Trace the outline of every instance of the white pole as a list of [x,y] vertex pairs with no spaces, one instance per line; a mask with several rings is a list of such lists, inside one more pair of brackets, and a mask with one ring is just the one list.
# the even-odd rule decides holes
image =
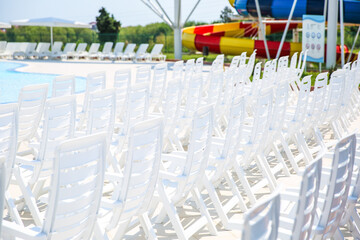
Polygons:
[[287,23],[286,24],[285,30],[284,30],[282,38],[280,44],[276,57],[278,59],[280,55],[283,45],[284,42],[286,37],[290,22],[292,18],[293,13],[296,6],[297,0],[294,0],[293,3],[288,19]]
[[327,10],[328,0],[325,0],[324,3],[324,12],[323,10],[324,19],[326,22],[327,14]]
[[341,42],[341,63],[342,67],[343,67],[345,63],[344,46],[344,18],[343,14],[344,16],[343,9],[343,0],[340,0],[340,26]]
[[267,43],[266,38],[266,32],[264,28],[264,23],[263,25],[262,18],[260,8],[258,0],[255,0],[256,7],[257,11],[258,19],[259,17],[259,22],[262,34],[263,34],[263,39],[265,47],[265,49],[268,60],[270,60],[270,56]]
[[53,47],[53,28],[51,25],[50,29],[51,37],[51,50]]
[[184,23],[185,24],[189,19],[194,11],[197,7],[201,0],[198,0],[197,2],[189,14]]
[[181,22],[181,0],[175,0],[174,3],[175,16],[174,23],[174,51],[175,59],[182,59],[182,49]]
[[360,31],[360,25],[359,27],[355,37],[351,50],[348,58],[347,62],[350,62],[351,57],[353,52],[354,46],[355,48],[355,44],[357,41],[357,39],[359,35]]
[[334,67],[336,64],[336,49],[337,33],[337,29],[338,9],[338,0],[329,0],[328,5],[328,21],[327,42],[327,47],[326,54],[327,58],[326,67],[329,68]]

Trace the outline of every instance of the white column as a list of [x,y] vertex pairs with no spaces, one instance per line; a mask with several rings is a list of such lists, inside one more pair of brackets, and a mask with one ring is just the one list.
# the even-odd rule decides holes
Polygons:
[[51,50],[53,46],[53,27],[50,27],[51,43]]
[[174,51],[175,59],[182,59],[182,44],[181,25],[181,0],[174,0],[174,8],[175,12],[174,17],[175,17],[174,22]]
[[182,59],[182,37],[181,32],[182,34],[181,28],[174,28],[174,51],[175,59]]
[[342,67],[343,67],[345,63],[344,46],[344,21],[343,10],[344,12],[343,5],[343,0],[340,0],[340,26],[341,38],[340,36],[341,40],[341,63]]
[[328,22],[327,43],[327,47],[326,54],[327,58],[326,67],[329,68],[334,67],[336,64],[336,51],[337,33],[337,29],[338,9],[338,1],[336,0],[329,0],[328,5],[328,12],[327,17],[328,15]]

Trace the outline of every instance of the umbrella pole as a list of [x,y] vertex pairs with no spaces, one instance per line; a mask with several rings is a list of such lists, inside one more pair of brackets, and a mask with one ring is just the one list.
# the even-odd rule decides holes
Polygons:
[[51,50],[53,47],[53,28],[51,25],[50,29],[51,39]]

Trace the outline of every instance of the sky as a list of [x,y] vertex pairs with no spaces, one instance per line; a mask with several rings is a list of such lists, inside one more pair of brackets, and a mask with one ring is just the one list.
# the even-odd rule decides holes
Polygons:
[[[0,0],[0,22],[8,22],[15,20],[48,17],[55,17],[87,23],[95,21],[95,17],[99,15],[98,11],[103,5],[107,11],[114,15],[116,19],[121,21],[123,27],[129,26],[142,25],[155,22],[161,22],[161,19],[139,0],[51,0]],[[192,15],[191,20],[209,22],[220,19],[220,11],[226,6],[231,7],[228,0],[201,0],[197,8]],[[197,1],[195,0],[182,0],[182,21],[184,21]],[[159,0],[171,19],[173,19],[174,13],[173,0]]]

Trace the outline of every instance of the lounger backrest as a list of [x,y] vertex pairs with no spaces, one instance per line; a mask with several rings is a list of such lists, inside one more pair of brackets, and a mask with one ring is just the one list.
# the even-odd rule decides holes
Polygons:
[[64,53],[73,52],[75,50],[76,44],[74,43],[67,43],[65,46],[65,47],[63,51]]
[[0,158],[4,162],[6,169],[5,182],[6,190],[8,186],[12,177],[12,170],[14,166],[16,152],[17,150],[17,135],[18,128],[17,130],[18,122],[18,103],[12,103],[10,104],[2,104],[0,107],[0,122],[1,134],[0,138],[1,142],[0,147]]
[[14,44],[14,49],[13,47],[12,53],[19,51],[21,51],[23,48],[24,44],[20,42]]
[[79,43],[76,49],[77,54],[78,53],[83,52],[86,50],[87,44],[88,43]]
[[100,44],[98,43],[92,43],[89,50],[89,53],[97,53],[100,46]]
[[53,82],[52,91],[52,97],[56,97],[67,96],[73,95],[75,92],[75,76],[73,75],[62,75],[54,78]]
[[136,46],[136,44],[133,44],[131,43],[127,45],[124,51],[124,55],[125,54],[133,53]]
[[138,56],[145,53],[149,45],[150,44],[140,44],[140,45],[136,53],[137,57]]
[[112,42],[106,42],[104,45],[104,47],[102,51],[103,54],[107,54],[110,53],[112,48],[113,44]]
[[45,178],[49,177],[53,172],[53,163],[55,150],[59,143],[74,137],[75,130],[76,112],[76,96],[75,95],[71,96],[67,96],[52,98],[46,101],[44,109],[43,126],[42,136],[41,137],[39,151],[37,158],[40,161],[42,161],[42,166],[41,171],[36,171],[34,179]]
[[114,49],[114,53],[122,53],[123,51],[124,46],[124,42],[117,42]]
[[278,190],[269,197],[269,198],[264,201],[260,202],[253,207],[249,211],[244,214],[244,221],[242,233],[242,240],[262,239],[273,240],[277,239],[279,222],[280,208],[280,195]]
[[28,47],[30,43],[26,42],[22,42],[17,50],[17,51],[26,52]]
[[339,224],[344,213],[351,183],[356,149],[356,136],[353,134],[340,140],[335,147],[330,174],[330,177],[327,183],[327,189],[321,214],[316,230],[321,230],[322,235],[320,239],[333,237],[339,226]]
[[63,43],[59,41],[56,42],[55,41],[52,47],[52,52],[57,52],[61,51],[61,50]]
[[43,235],[55,240],[56,238],[69,239],[75,238],[82,239],[90,239],[95,225],[101,200],[105,169],[106,165],[106,137],[103,133],[62,142],[57,149],[55,154],[54,171],[50,188],[49,202],[42,231]]
[[16,43],[12,42],[11,42],[7,43],[7,44],[4,52],[9,53],[13,50],[11,49],[14,49]]
[[114,217],[119,217],[119,219],[112,219],[119,222],[132,217],[137,214],[141,214],[146,211],[153,195],[155,189],[160,166],[163,125],[161,119],[155,119],[143,122],[134,125],[129,132],[129,143],[128,152],[126,155],[126,163],[124,169],[124,180],[121,186],[119,186],[120,190],[118,196],[116,196],[118,201],[123,203],[123,210],[121,216],[114,216]]
[[20,92],[18,101],[19,105],[19,115],[18,138],[19,142],[26,140],[30,140],[35,135],[44,110],[44,107],[47,96],[48,90],[48,84],[41,84],[28,86],[23,87]]
[[160,54],[163,47],[163,44],[155,44],[151,52],[151,55],[156,55]]
[[234,56],[230,64],[230,68],[232,69],[233,68],[237,68],[239,64],[240,58],[240,56]]
[[37,46],[35,51],[39,53],[40,53],[42,48],[43,48],[44,43],[42,42],[40,42]]
[[15,42],[9,42],[6,47],[5,52],[5,53],[12,54],[16,51],[18,51],[19,47],[20,47],[21,43]]
[[177,189],[177,194],[185,197],[202,178],[206,168],[209,157],[209,153],[210,149],[213,126],[213,106],[209,105],[204,107],[200,108],[194,113],[194,117],[192,121],[192,128],[189,141],[187,157],[184,165],[182,176],[184,176],[184,182],[185,184],[181,184]]
[[25,52],[27,53],[34,52],[36,48],[37,44],[38,43],[28,43],[27,47]]
[[4,52],[6,49],[7,42],[5,41],[0,41],[0,53]]
[[37,48],[39,48],[39,51],[38,52],[40,53],[49,51],[50,45],[50,43],[43,43],[39,43],[39,46],[41,44],[41,46]]

